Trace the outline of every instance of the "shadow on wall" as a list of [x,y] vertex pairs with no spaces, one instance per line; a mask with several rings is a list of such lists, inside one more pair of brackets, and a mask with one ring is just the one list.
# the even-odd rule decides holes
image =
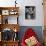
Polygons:
[[35,32],[36,32],[38,38],[41,43],[43,43],[43,35],[42,31],[43,33],[42,26],[21,26],[20,28],[19,37],[20,41],[21,41],[23,37],[25,32],[28,28],[32,28],[34,31]]

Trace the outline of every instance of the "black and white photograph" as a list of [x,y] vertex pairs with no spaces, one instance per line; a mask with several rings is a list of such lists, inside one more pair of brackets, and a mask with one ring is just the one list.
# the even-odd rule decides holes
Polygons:
[[25,6],[25,19],[35,19],[35,14],[36,10],[35,12],[35,6]]

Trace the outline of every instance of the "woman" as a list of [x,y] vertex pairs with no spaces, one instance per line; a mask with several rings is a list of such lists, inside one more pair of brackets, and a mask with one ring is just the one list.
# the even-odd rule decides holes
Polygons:
[[40,42],[38,41],[36,33],[30,28],[28,29],[26,30],[28,31],[26,31],[21,43],[22,46],[41,46]]

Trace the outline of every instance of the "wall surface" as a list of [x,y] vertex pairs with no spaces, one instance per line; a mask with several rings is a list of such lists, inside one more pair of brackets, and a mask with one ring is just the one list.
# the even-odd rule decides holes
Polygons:
[[[43,26],[43,11],[42,0],[28,0],[30,1],[26,0],[17,0],[17,4],[18,2],[17,7],[18,5],[20,9],[19,10],[19,16],[20,14],[19,18],[19,22],[20,26]],[[25,20],[25,6],[35,6],[36,8],[36,15],[34,20],[29,19],[31,20]],[[4,7],[5,6],[6,7],[15,6],[15,5],[14,1],[16,0],[0,0],[0,7]],[[12,18],[12,17],[11,16],[11,18]],[[9,18],[9,20],[10,20],[10,19]],[[13,20],[13,22],[14,22],[14,21]]]

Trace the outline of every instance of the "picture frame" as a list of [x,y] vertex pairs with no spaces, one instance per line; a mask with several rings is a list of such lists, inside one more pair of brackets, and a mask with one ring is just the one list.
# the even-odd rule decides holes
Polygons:
[[3,16],[2,23],[4,24],[8,24],[8,16]]
[[35,19],[36,11],[35,6],[25,6],[25,19]]
[[18,40],[18,32],[14,32],[12,29],[8,28],[4,28],[2,32],[2,35],[1,36],[3,41],[5,41],[14,40],[12,41]]
[[2,15],[9,15],[9,10],[2,10]]
[[11,15],[16,15],[18,12],[15,10],[10,10],[9,13]]
[[11,29],[9,28],[5,28],[4,30],[3,28],[2,35],[1,36],[3,41],[13,40],[12,39],[12,34],[13,34]]
[[8,19],[8,24],[18,24],[18,16],[10,16]]
[[11,15],[13,16],[3,16],[3,18],[2,21],[3,19],[2,23],[5,24],[18,24],[18,16],[17,16]]

